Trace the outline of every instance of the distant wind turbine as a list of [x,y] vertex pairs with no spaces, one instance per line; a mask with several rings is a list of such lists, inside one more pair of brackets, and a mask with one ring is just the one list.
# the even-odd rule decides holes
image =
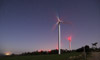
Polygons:
[[70,36],[68,36],[69,44],[69,50],[71,50],[71,45],[72,37]]
[[61,23],[66,24],[70,24],[72,23],[62,21],[59,17],[60,16],[55,16],[57,17],[57,21],[53,28],[53,29],[56,28],[57,24],[58,26],[58,53],[60,56],[61,52],[61,24],[60,26]]

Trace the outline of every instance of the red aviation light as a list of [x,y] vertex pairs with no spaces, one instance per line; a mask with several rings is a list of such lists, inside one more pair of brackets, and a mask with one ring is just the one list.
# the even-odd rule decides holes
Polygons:
[[71,37],[70,35],[68,38],[68,39],[70,42],[72,38]]

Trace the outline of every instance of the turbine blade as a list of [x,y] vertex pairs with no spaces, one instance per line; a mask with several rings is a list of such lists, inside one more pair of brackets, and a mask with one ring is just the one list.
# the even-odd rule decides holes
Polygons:
[[52,30],[54,31],[55,30],[57,25],[58,25],[59,22],[58,21],[55,25],[54,23]]
[[70,22],[62,21],[63,24],[71,24],[72,26],[72,22]]
[[59,17],[57,16],[56,16],[58,21],[60,22],[61,21]]

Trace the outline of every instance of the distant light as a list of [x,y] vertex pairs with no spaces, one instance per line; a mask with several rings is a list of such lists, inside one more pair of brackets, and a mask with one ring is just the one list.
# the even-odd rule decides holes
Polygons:
[[58,48],[55,49],[58,50]]
[[68,38],[68,39],[70,42],[72,38],[71,37],[70,35]]
[[38,50],[38,52],[42,52],[44,50]]
[[7,55],[7,56],[11,55],[11,52],[6,52],[5,55]]
[[48,52],[51,52],[51,50],[48,50]]

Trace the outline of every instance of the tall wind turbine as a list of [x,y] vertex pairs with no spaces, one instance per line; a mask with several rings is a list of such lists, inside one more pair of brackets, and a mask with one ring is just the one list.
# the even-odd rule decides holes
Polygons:
[[59,56],[61,53],[61,27],[60,29],[61,26],[60,25],[63,21],[62,22],[58,16],[57,18],[58,22],[57,20],[58,28],[58,50],[59,48],[58,52]]
[[61,24],[60,26],[61,23],[66,24],[73,24],[71,22],[67,22],[63,21],[58,17],[60,16],[55,16],[57,17],[57,21],[53,28],[54,30],[58,24],[58,53],[60,56],[61,52]]
[[66,24],[70,24],[72,23],[62,21],[59,17],[60,16],[55,16],[57,17],[57,21],[54,27],[55,28],[58,24],[58,53],[60,56],[61,52],[61,25],[59,24],[63,23]]
[[60,20],[59,16],[56,16],[57,20],[56,24],[53,26],[53,31],[55,29],[58,24],[58,53],[60,56],[61,52],[61,25],[60,24],[64,22]]

